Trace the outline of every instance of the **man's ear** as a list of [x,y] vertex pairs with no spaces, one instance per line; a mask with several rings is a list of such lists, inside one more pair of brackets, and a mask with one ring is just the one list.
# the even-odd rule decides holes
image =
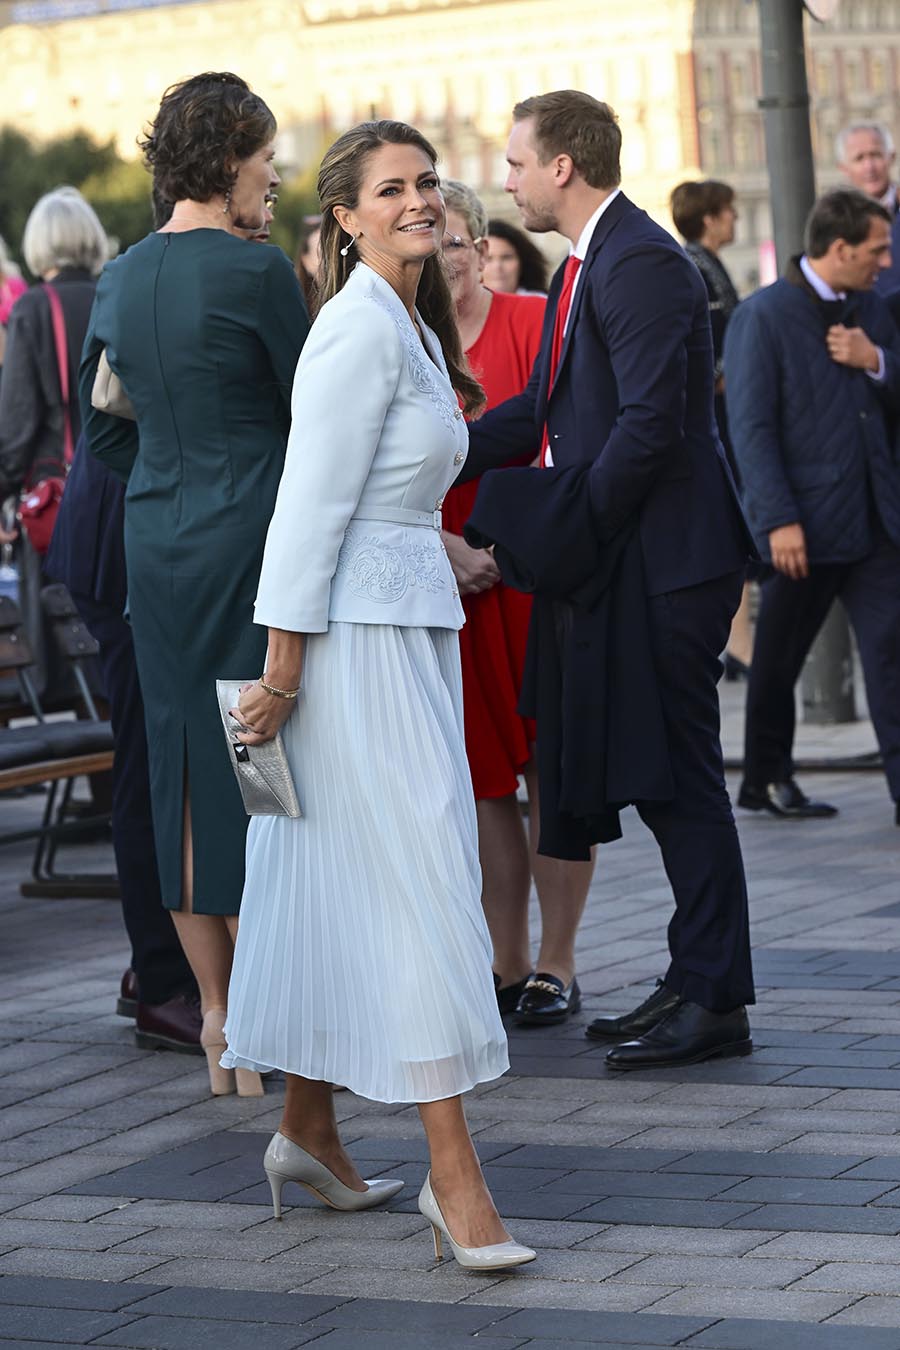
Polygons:
[[566,154],[560,154],[554,158],[553,164],[555,185],[559,187],[564,187],[571,181],[575,173],[575,166],[570,156]]

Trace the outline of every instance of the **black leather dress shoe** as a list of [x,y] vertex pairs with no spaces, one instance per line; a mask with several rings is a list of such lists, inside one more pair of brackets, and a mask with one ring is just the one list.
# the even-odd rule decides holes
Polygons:
[[514,1020],[517,1025],[549,1025],[561,1022],[581,1008],[580,988],[575,977],[568,986],[552,974],[539,972],[529,978],[515,1011]]
[[585,1030],[585,1035],[592,1039],[626,1039],[639,1037],[648,1031],[673,1010],[680,1001],[680,996],[666,986],[662,980],[658,980],[654,992],[643,1002],[631,1012],[619,1017],[600,1017],[591,1022]]
[[117,1001],[116,1009],[117,1015],[134,1020],[136,1016],[139,997],[138,985],[136,975],[133,969],[128,968],[123,975],[121,982],[120,995]]
[[710,1059],[749,1055],[753,1049],[746,1009],[742,1006],[725,1014],[714,1013],[693,1003],[682,1000],[671,1013],[641,1037],[612,1048],[606,1055],[606,1063],[610,1068],[623,1070],[688,1065]]
[[179,995],[161,1004],[155,1005],[138,1003],[136,1015],[135,1038],[139,1047],[147,1049],[168,1049],[183,1053],[204,1054],[200,1042],[202,1020],[199,999],[196,995]]
[[797,819],[822,818],[835,816],[838,812],[836,807],[825,802],[808,799],[792,778],[781,782],[773,782],[760,789],[743,782],[738,795],[738,805],[742,808],[755,811],[764,810],[776,816]]
[[493,975],[495,991],[499,1010],[501,1016],[507,1015],[515,1011],[528,982],[530,975],[512,984],[501,986],[499,975],[495,971]]

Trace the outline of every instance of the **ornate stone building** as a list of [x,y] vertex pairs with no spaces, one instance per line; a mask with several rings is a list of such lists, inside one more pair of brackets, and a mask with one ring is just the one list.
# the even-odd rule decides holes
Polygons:
[[[281,125],[280,162],[290,170],[311,162],[328,138],[363,116],[392,115],[415,121],[438,143],[443,171],[476,184],[493,206],[503,206],[504,146],[511,106],[520,97],[549,88],[580,87],[612,103],[621,117],[624,135],[624,175],[628,192],[666,224],[669,189],[683,176],[700,172],[735,184],[742,218],[729,261],[742,284],[752,282],[770,229],[762,122],[756,103],[761,85],[756,0],[567,0],[360,0],[0,0],[0,67],[4,72],[4,119],[39,138],[83,126],[102,138],[113,136],[124,154],[133,153],[137,134],[168,84],[200,69],[235,69],[270,101]],[[843,0],[838,19],[827,25],[808,23],[815,137],[823,186],[834,181],[833,133],[848,117],[877,115],[891,121],[900,71],[900,0]]]
[[693,0],[652,0],[630,9],[613,0],[471,0],[206,0],[163,4],[156,0],[19,0],[0,5],[0,48],[7,119],[40,136],[83,125],[102,137],[114,135],[123,154],[132,151],[138,130],[167,84],[199,69],[231,68],[245,75],[272,105],[284,130],[280,157],[295,167],[320,149],[324,137],[374,113],[414,120],[439,144],[445,170],[490,191],[504,179],[503,149],[512,104],[522,96],[552,87],[580,86],[613,103],[625,127],[625,168],[633,192],[652,209],[663,212],[666,192],[685,166],[697,162],[690,47]]
[[[736,187],[740,215],[737,241],[727,254],[728,266],[744,287],[753,284],[759,275],[760,251],[772,237],[762,113],[756,107],[761,90],[759,25],[756,0],[697,0],[693,23],[692,46],[695,75],[700,170],[706,176],[723,179]],[[819,191],[844,181],[835,163],[835,136],[842,126],[855,119],[878,119],[900,132],[895,103],[900,83],[900,0],[842,0],[836,18],[827,24],[807,21],[807,46],[813,141]]]

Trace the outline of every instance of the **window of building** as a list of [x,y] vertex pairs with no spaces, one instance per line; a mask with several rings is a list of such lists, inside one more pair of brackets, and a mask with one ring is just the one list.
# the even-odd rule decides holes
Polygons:
[[718,67],[715,59],[704,59],[700,65],[698,77],[698,94],[701,102],[709,103],[717,100],[719,95]]
[[831,55],[817,54],[814,60],[813,79],[815,91],[821,97],[826,97],[832,95],[834,88],[834,71]]
[[888,86],[888,61],[886,55],[878,53],[873,53],[870,58],[869,79],[868,83],[870,92],[877,95],[885,94]]
[[861,92],[863,88],[862,65],[857,52],[850,55],[845,55],[843,63],[844,91],[847,95],[853,96]]

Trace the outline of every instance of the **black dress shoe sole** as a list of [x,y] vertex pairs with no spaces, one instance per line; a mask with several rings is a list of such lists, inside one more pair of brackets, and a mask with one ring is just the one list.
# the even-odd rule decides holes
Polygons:
[[567,1009],[549,1012],[541,1012],[536,1010],[532,1012],[515,1012],[513,1021],[517,1026],[545,1026],[559,1024],[578,1012],[581,1007],[581,999],[580,994],[575,994],[569,1001]]
[[689,1057],[634,1061],[618,1061],[607,1058],[606,1064],[609,1069],[618,1071],[678,1067],[687,1066],[718,1058],[742,1057],[752,1054],[753,1044],[751,1038],[714,1047]]
[[136,1019],[137,1013],[137,1000],[127,999],[119,996],[116,1006],[116,1012],[118,1016],[132,1020]]
[[148,1033],[135,1029],[135,1041],[139,1048],[151,1050],[159,1049],[194,1055],[201,1055],[205,1052],[199,1042],[187,1042],[163,1036],[157,1033]]

